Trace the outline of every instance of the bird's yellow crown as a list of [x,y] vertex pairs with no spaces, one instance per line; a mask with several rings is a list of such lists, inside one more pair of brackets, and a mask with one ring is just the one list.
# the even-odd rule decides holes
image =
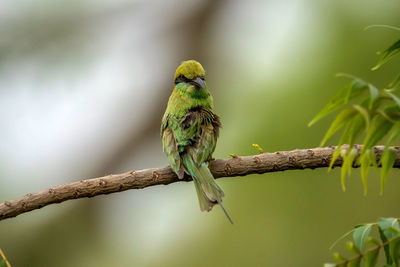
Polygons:
[[175,73],[174,80],[180,76],[181,75],[185,76],[188,79],[193,79],[197,77],[204,78],[205,76],[205,71],[201,64],[195,60],[188,60],[182,62],[177,69]]

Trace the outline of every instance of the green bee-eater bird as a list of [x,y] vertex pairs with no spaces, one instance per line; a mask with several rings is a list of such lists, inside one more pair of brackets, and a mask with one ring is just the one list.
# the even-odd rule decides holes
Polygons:
[[161,131],[162,142],[164,151],[172,168],[180,179],[184,178],[184,173],[189,174],[193,179],[199,201],[201,211],[210,211],[215,204],[219,204],[231,223],[233,222],[222,205],[222,200],[224,193],[214,180],[209,168],[209,162],[215,149],[218,136],[221,125],[219,117],[213,111],[213,99],[205,82],[205,71],[199,62],[192,60],[181,62],[175,73],[174,80],[175,85],[169,100],[168,105],[162,120]]

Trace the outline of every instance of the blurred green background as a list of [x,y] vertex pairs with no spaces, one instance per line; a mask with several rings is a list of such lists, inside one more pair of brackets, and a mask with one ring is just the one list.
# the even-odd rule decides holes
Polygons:
[[[173,73],[182,60],[197,59],[205,66],[217,113],[222,117],[223,127],[214,158],[225,158],[231,153],[246,155],[257,153],[250,145],[258,142],[267,152],[317,147],[331,120],[326,119],[309,129],[306,124],[347,80],[333,77],[338,72],[352,73],[380,87],[386,85],[399,68],[399,62],[392,62],[375,73],[369,70],[377,60],[376,51],[384,49],[398,38],[398,33],[385,29],[362,30],[368,25],[379,24],[400,25],[400,2],[395,0],[281,1],[93,1],[6,1],[0,4],[0,202],[64,183],[107,174],[167,165],[159,137],[160,121],[173,85]],[[337,238],[357,224],[374,221],[381,216],[399,217],[399,170],[392,170],[383,198],[379,196],[379,177],[376,171],[371,173],[368,196],[364,197],[359,171],[354,171],[345,193],[341,191],[338,168],[328,174],[326,168],[218,179],[226,194],[224,204],[236,224],[230,225],[219,207],[208,213],[200,213],[193,183],[177,183],[57,204],[0,222],[0,246],[14,266],[320,266],[331,259],[330,246]]]

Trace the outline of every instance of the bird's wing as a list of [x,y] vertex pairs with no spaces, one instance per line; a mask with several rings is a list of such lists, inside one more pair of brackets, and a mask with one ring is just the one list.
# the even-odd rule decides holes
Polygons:
[[172,130],[169,125],[169,116],[166,116],[163,120],[161,128],[161,134],[163,149],[166,155],[171,167],[178,176],[179,179],[182,179],[184,176],[184,169],[183,167],[181,158],[179,154],[178,145],[174,134]]
[[216,146],[216,142],[219,134],[219,129],[221,125],[219,117],[211,112],[207,112],[206,116],[203,121],[201,135],[198,141],[196,149],[196,162],[199,164],[211,160],[212,154],[214,151]]

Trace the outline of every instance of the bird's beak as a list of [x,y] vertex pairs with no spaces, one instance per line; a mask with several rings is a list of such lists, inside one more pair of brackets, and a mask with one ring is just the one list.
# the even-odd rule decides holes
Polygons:
[[206,86],[204,80],[200,79],[202,78],[196,77],[198,78],[195,78],[192,82],[200,87],[204,90],[206,90]]

